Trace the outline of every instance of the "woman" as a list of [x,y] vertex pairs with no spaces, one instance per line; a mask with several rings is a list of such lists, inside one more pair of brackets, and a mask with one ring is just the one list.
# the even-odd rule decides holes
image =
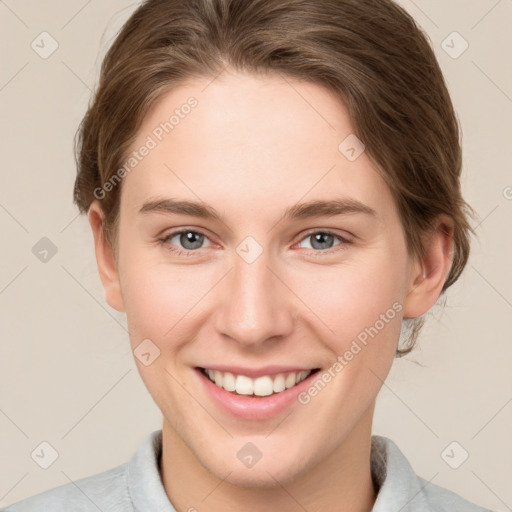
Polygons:
[[317,511],[480,511],[484,509],[449,491],[417,477],[395,443],[371,432],[375,400],[395,358],[412,350],[421,325],[421,318],[459,277],[469,257],[469,208],[460,194],[461,149],[455,113],[440,70],[430,46],[410,16],[391,1],[329,0],[148,0],[139,7],[124,26],[104,60],[99,87],[80,128],[74,198],[81,212],[87,213],[94,236],[97,261],[108,304],[127,315],[131,344],[142,379],[163,414],[163,429],[152,434],[129,463],[18,503],[6,510],[199,511],[236,510]]

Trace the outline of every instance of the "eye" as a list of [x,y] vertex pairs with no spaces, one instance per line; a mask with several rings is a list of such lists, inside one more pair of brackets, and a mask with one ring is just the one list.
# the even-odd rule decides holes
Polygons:
[[[316,231],[308,233],[300,242],[301,243],[304,241],[310,240],[310,248],[315,250],[315,252],[328,252],[331,248],[351,243],[348,239],[336,234],[329,231]],[[339,243],[335,245],[333,245],[336,239],[338,239]]]
[[[179,254],[185,254],[190,251],[193,252],[204,247],[201,247],[205,240],[209,240],[205,235],[197,231],[189,229],[182,229],[171,233],[165,237],[159,240],[161,243],[166,245],[168,249]],[[177,240],[173,242],[174,238]]]

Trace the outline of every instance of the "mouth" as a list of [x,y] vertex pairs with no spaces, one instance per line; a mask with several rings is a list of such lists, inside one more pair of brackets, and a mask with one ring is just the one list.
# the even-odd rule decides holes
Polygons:
[[256,378],[252,378],[246,375],[227,372],[205,368],[196,367],[207,379],[218,387],[234,395],[238,395],[263,398],[273,395],[277,395],[297,385],[320,371],[320,368],[313,369],[279,373],[271,375],[263,375]]

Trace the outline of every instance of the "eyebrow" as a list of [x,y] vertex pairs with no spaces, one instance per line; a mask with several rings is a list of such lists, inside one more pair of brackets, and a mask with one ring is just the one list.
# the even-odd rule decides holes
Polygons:
[[[357,213],[364,214],[376,217],[377,213],[374,209],[363,203],[357,200],[349,198],[344,199],[328,200],[315,200],[304,203],[300,203],[286,209],[284,214],[281,220],[295,220],[325,216],[331,216]],[[215,220],[223,222],[221,215],[212,207],[204,203],[187,200],[176,200],[168,198],[169,199],[155,199],[145,202],[138,212],[141,214],[148,214],[153,212],[186,215]]]

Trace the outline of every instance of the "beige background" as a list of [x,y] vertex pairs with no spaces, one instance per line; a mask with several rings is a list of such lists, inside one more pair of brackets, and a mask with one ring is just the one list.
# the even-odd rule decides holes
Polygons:
[[[0,72],[1,146],[0,230],[1,242],[0,291],[0,378],[0,506],[126,462],[149,432],[160,427],[160,414],[140,380],[129,347],[124,317],[106,305],[94,258],[92,238],[86,219],[79,217],[71,199],[75,173],[71,141],[86,107],[105,48],[136,4],[120,1],[53,0],[44,2],[6,0],[0,3],[0,36],[2,40],[2,64]],[[436,306],[414,354],[397,361],[379,396],[373,432],[393,438],[421,477],[448,488],[495,511],[512,510],[512,333],[512,222],[511,126],[512,122],[512,76],[510,72],[512,0],[451,1],[401,0],[401,4],[416,18],[430,36],[453,97],[464,133],[464,195],[480,215],[472,256],[462,279],[449,291],[446,309]],[[58,452],[58,459],[47,469],[40,468],[30,454],[45,440]],[[44,60],[30,45],[45,30],[59,43],[56,51]],[[42,263],[31,250],[43,236],[50,239],[58,252]],[[455,462],[466,449],[470,457],[457,469],[452,469],[440,455],[453,440],[460,444],[450,454]],[[450,57],[441,46],[444,39],[457,52],[464,42],[452,34],[456,30],[470,46],[457,58]],[[45,50],[52,48],[47,37]]]

